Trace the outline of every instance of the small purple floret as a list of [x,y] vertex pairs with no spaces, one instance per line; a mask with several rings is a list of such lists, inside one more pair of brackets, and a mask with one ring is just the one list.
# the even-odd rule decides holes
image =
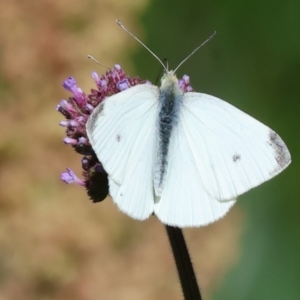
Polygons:
[[192,92],[193,90],[193,89],[190,84],[190,79],[188,75],[184,75],[181,80],[180,78],[178,81],[179,86],[182,91],[182,92],[186,93],[184,92]]
[[79,123],[74,120],[68,120],[64,121],[61,121],[60,120],[59,125],[63,127],[69,127],[67,126],[72,127],[78,127],[79,125]]
[[92,112],[94,109],[94,107],[90,104],[86,104],[85,107],[88,111]]
[[115,64],[115,66],[114,66],[116,70],[120,71],[121,70],[122,70],[121,66],[119,64]]
[[72,91],[72,88],[77,85],[76,80],[72,77],[68,77],[62,84],[65,89],[69,91]]
[[60,120],[59,125],[63,127],[67,127],[68,125],[68,121],[61,121]]
[[67,171],[63,172],[61,175],[61,180],[66,183],[68,184],[73,183],[83,186],[85,186],[85,181],[82,180],[77,177],[73,171],[69,168],[67,168]]
[[77,140],[69,137],[65,137],[63,140],[65,144],[77,145],[75,144],[77,144]]
[[77,121],[73,120],[69,120],[68,125],[71,127],[78,127],[79,125],[79,123]]
[[127,79],[123,79],[125,80],[119,81],[117,84],[117,86],[120,92],[121,91],[128,89],[130,86],[130,85]]
[[62,100],[61,100],[59,104],[56,107],[57,110],[60,111],[62,110],[60,109],[62,109],[67,112],[73,112],[75,111],[71,104],[66,100],[64,99]]
[[183,81],[187,84],[191,83],[190,82],[190,77],[188,75],[184,75],[182,78]]
[[96,85],[100,85],[100,78],[97,72],[92,72],[92,76],[96,84]]
[[114,70],[111,74],[111,78],[114,84],[119,84],[117,83],[121,80],[120,79],[116,70]]
[[100,86],[102,89],[106,89],[107,87],[107,81],[103,79],[100,81]]
[[85,137],[81,137],[78,139],[78,143],[86,144],[87,143],[87,139]]
[[90,165],[90,160],[86,157],[84,156],[81,161],[82,167],[84,170],[88,170],[88,169]]
[[84,121],[84,117],[83,116],[79,116],[77,119],[78,124],[79,123],[82,123]]
[[60,112],[62,112],[62,106],[59,104],[56,105],[56,110]]
[[75,86],[71,89],[72,93],[73,91],[74,97],[78,105],[82,106],[84,104],[85,100],[85,95],[81,89],[76,86]]

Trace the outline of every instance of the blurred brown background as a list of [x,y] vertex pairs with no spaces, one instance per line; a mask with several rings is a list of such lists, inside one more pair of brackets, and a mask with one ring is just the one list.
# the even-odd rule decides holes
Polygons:
[[[268,92],[259,84],[267,82],[276,88],[275,75],[269,80],[271,74],[278,74],[278,80],[290,92],[294,81],[284,81],[285,75],[289,76],[289,69],[283,70],[278,67],[284,65],[273,42],[279,38],[278,44],[296,49],[281,37],[290,32],[287,27],[277,37],[277,27],[272,28],[274,40],[261,22],[255,29],[253,25],[261,9],[253,2],[253,19],[247,23],[247,15],[250,19],[248,7],[237,7],[230,3],[214,5],[189,0],[184,8],[177,2],[160,7],[157,1],[114,0],[98,1],[45,0],[41,1],[1,0],[0,8],[0,187],[0,300],[27,300],[70,299],[74,300],[115,299],[164,299],[169,300],[182,299],[179,282],[163,224],[153,217],[144,222],[135,221],[120,212],[109,198],[99,204],[91,204],[83,188],[60,182],[60,173],[68,166],[80,174],[80,157],[70,147],[63,144],[64,129],[57,124],[64,118],[54,108],[61,99],[71,96],[60,85],[67,76],[74,76],[82,89],[87,93],[95,86],[90,74],[95,70],[100,74],[106,70],[85,58],[89,53],[108,67],[119,62],[128,74],[154,80],[159,70],[159,64],[141,49],[139,45],[114,23],[117,17],[152,48],[161,58],[170,53],[170,62],[174,52],[179,53],[170,66],[174,66],[214,30],[221,30],[219,39],[211,42],[199,53],[183,67],[182,73],[192,70],[199,73],[198,84],[192,84],[196,89],[230,99],[235,104],[267,123],[276,130],[282,128],[278,119],[287,126],[279,132],[288,143],[292,139],[288,124],[292,117],[286,111],[295,111],[295,106],[289,108],[278,101],[261,104],[260,99],[267,98]],[[241,261],[241,237],[248,221],[252,224],[253,209],[236,206],[224,219],[207,227],[184,230],[204,297],[211,300],[214,291],[220,288],[229,271]],[[251,194],[255,209],[260,210],[261,197],[267,198],[268,191],[284,183],[280,179],[267,190]],[[263,243],[264,238],[256,239],[255,234],[245,236],[245,247]],[[278,299],[254,296],[250,287],[251,278],[243,278],[248,284],[247,299]],[[251,257],[255,263],[249,262],[243,270],[255,270],[260,273],[259,264]],[[271,17],[269,7],[264,7],[269,17],[265,24],[276,24],[276,16]],[[243,93],[259,102],[237,102]],[[269,71],[259,78],[260,69],[255,71],[253,61]],[[269,38],[270,48],[251,43]],[[292,26],[297,17],[283,14],[282,26],[285,15]],[[274,202],[279,212],[282,202],[272,195]],[[232,299],[225,286],[222,299]],[[273,71],[268,69],[268,61],[275,63]],[[296,268],[292,276],[298,278],[300,268]],[[275,233],[272,241],[283,241]],[[297,209],[290,203],[289,210],[296,213]],[[285,256],[284,251],[277,256],[276,261]],[[272,248],[276,254],[277,242],[273,242]],[[279,270],[269,268],[272,272],[284,274]],[[276,7],[278,14],[284,12],[280,7]],[[155,43],[154,34],[162,40]],[[258,261],[264,261],[263,256],[257,255]],[[298,228],[298,223],[293,222],[293,228]],[[290,59],[291,66],[299,71]],[[245,24],[240,34],[240,24]],[[294,187],[298,186],[293,175]],[[261,97],[253,97],[259,92]],[[291,13],[295,10],[289,7]]]

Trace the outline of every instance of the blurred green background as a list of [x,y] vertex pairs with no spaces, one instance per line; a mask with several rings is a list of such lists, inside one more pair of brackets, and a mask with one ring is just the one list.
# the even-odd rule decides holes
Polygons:
[[110,199],[96,205],[90,202],[83,189],[62,184],[59,179],[60,172],[69,166],[80,174],[80,157],[61,142],[65,131],[57,125],[62,118],[54,109],[59,100],[70,96],[61,88],[61,82],[70,75],[76,78],[80,87],[87,92],[95,86],[89,73],[95,70],[99,73],[106,71],[85,58],[87,54],[92,54],[104,64],[110,66],[119,62],[128,74],[155,81],[161,65],[154,58],[113,22],[117,17],[162,59],[167,58],[172,69],[216,29],[217,35],[178,70],[178,78],[187,73],[195,90],[220,97],[266,124],[279,133],[289,147],[293,160],[291,166],[276,178],[241,197],[239,202],[225,218],[207,227],[184,230],[204,298],[218,300],[283,299],[300,300],[300,233],[299,134],[300,2],[294,0],[280,1],[177,1],[93,0],[15,1],[5,0],[0,3],[0,206],[0,300],[65,299],[83,300],[102,299],[182,299],[179,283],[163,225],[154,218],[144,222],[137,222],[120,213]]

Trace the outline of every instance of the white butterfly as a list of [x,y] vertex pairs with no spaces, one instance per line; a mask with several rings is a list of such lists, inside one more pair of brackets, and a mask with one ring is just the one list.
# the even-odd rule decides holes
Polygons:
[[87,123],[87,133],[93,149],[108,174],[110,195],[121,211],[138,220],[144,220],[153,213],[165,224],[181,227],[203,226],[218,220],[226,214],[235,202],[236,197],[272,178],[285,169],[291,163],[291,156],[286,146],[280,137],[268,127],[226,102],[211,95],[193,92],[183,93],[179,87],[177,79],[173,71],[165,71],[160,88],[147,84],[137,85],[108,98],[95,108]]

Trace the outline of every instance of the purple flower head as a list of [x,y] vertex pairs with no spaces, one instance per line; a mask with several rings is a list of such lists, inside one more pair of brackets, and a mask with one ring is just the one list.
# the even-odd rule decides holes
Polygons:
[[[107,175],[97,158],[89,142],[86,132],[86,123],[91,113],[97,105],[99,105],[104,99],[133,86],[146,82],[137,77],[133,78],[127,77],[120,65],[115,65],[113,69],[107,71],[104,75],[100,75],[96,72],[91,73],[96,85],[96,89],[92,89],[90,93],[86,95],[77,85],[76,80],[72,77],[67,78],[63,83],[63,87],[73,94],[68,100],[62,100],[56,109],[68,119],[60,122],[60,125],[66,128],[66,136],[64,139],[64,143],[72,146],[76,152],[84,156],[81,162],[85,186],[90,197],[95,203],[101,201],[108,195],[108,184]],[[62,180],[66,182],[81,182],[81,186],[83,181],[79,181],[72,170],[67,169],[62,175]]]
[[[100,104],[105,98],[109,102],[109,97],[125,90],[139,84],[151,84],[151,82],[146,80],[142,80],[138,77],[128,77],[123,70],[120,65],[116,64],[113,69],[109,70],[104,74],[100,75],[96,72],[92,72],[92,76],[96,87],[92,89],[89,94],[85,94],[77,85],[76,80],[72,77],[67,78],[63,83],[63,87],[67,90],[72,93],[68,100],[61,100],[56,109],[67,119],[58,123],[66,129],[66,136],[63,140],[66,145],[71,145],[78,154],[83,155],[81,161],[83,180],[79,179],[70,168],[61,174],[61,179],[67,183],[75,183],[85,187],[89,196],[93,202],[99,202],[105,199],[108,194],[108,181],[107,174],[94,152],[90,144],[86,131],[86,123],[94,108]],[[180,88],[183,92],[192,91],[189,81],[189,77],[185,75],[179,81]]]

